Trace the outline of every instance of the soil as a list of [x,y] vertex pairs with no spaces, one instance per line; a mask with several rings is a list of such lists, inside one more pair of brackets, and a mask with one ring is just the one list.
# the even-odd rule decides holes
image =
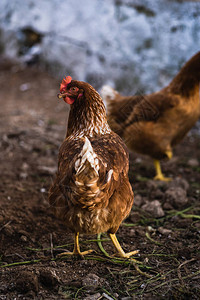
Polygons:
[[117,234],[119,241],[126,252],[139,249],[140,253],[133,257],[140,263],[128,260],[118,259],[114,256],[114,249],[106,234],[102,236],[102,246],[109,256],[102,252],[98,246],[96,236],[80,236],[81,251],[92,248],[96,251],[82,258],[58,258],[57,254],[73,248],[73,236],[65,226],[54,216],[48,203],[48,190],[56,171],[58,149],[65,135],[69,107],[57,98],[59,81],[43,71],[30,67],[21,67],[1,59],[0,70],[0,177],[0,299],[124,299],[199,299],[200,291],[200,267],[199,263],[200,251],[199,235],[200,231],[200,149],[200,138],[195,127],[175,149],[173,158],[168,162],[162,162],[164,174],[172,178],[171,182],[153,182],[154,170],[152,162],[149,158],[130,153],[130,179],[135,195],[135,202],[130,215],[120,227]]

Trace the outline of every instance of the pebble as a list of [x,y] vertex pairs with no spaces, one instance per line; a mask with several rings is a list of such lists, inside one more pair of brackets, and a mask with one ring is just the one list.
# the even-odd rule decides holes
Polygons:
[[26,172],[20,172],[19,177],[22,179],[27,179],[28,175]]
[[170,187],[165,193],[165,198],[164,196],[165,201],[172,205],[175,208],[181,208],[185,206],[188,202],[188,199],[186,194],[186,190],[180,187]]
[[169,182],[168,187],[168,188],[173,187],[179,187],[187,191],[189,189],[189,185],[188,180],[187,182],[184,178],[178,177],[176,177],[173,181]]
[[151,191],[154,190],[161,189],[165,189],[168,183],[164,181],[149,180],[147,183],[147,189]]
[[142,203],[143,205],[144,203],[142,196],[138,194],[139,195],[135,195],[134,198],[134,205],[138,206],[136,207],[141,207]]
[[23,242],[27,242],[27,237],[23,235],[20,237],[21,242],[22,241]]
[[19,90],[23,92],[24,92],[30,89],[31,87],[31,83],[27,82],[25,83],[24,83],[19,86]]
[[101,294],[99,293],[95,293],[97,294],[89,295],[86,297],[82,299],[84,300],[96,300],[101,299]]
[[164,210],[173,210],[173,206],[168,202],[165,202],[163,205]]
[[14,230],[13,227],[12,227],[8,225],[9,226],[5,226],[4,229],[4,234],[8,236],[12,236],[14,234]]
[[132,237],[136,235],[136,230],[132,228],[131,230],[130,228],[129,235]]
[[52,261],[48,264],[53,267],[57,267],[57,265],[56,261]]
[[29,271],[19,271],[18,276],[16,279],[15,286],[16,290],[21,293],[24,294],[30,291],[37,292],[38,292],[38,278],[33,272]]
[[193,158],[192,158],[188,160],[188,165],[192,167],[198,167],[199,165],[199,161],[197,159]]
[[54,175],[56,173],[57,169],[57,167],[52,167],[42,166],[38,166],[38,170],[41,176],[42,175]]
[[144,210],[150,214],[151,214],[151,216],[156,218],[163,217],[165,214],[162,208],[161,204],[158,200],[154,200],[154,201],[149,202],[143,205],[142,208]]
[[161,227],[158,228],[159,233],[163,234],[164,235],[168,235],[172,233],[172,230]]
[[151,195],[151,199],[162,199],[164,195],[164,194],[160,189],[156,189],[158,190],[152,191]]
[[57,276],[55,271],[53,269],[53,271],[51,270],[45,269],[40,271],[40,281],[44,286],[52,288],[53,287],[57,285],[59,281],[60,281],[58,276]]
[[100,279],[96,274],[90,273],[82,280],[82,285],[85,286],[92,286],[94,288],[98,287],[100,284]]

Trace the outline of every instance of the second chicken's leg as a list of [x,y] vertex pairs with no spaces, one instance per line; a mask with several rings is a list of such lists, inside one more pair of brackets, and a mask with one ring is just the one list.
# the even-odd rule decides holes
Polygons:
[[163,175],[161,168],[160,161],[158,160],[154,160],[154,164],[156,172],[156,177],[155,175],[154,180],[167,181],[171,181],[171,178],[168,178]]

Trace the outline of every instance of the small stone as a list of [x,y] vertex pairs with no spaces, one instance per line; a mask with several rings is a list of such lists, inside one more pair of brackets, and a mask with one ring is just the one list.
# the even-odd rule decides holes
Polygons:
[[161,189],[165,189],[168,183],[169,182],[163,181],[149,180],[147,183],[147,189],[151,191],[154,190]]
[[164,235],[168,235],[172,233],[172,230],[171,230],[161,227],[158,228],[159,233],[163,234]]
[[14,230],[11,226],[7,225],[9,226],[5,226],[4,229],[4,234],[8,236],[12,236],[14,234]]
[[23,92],[24,92],[30,89],[31,87],[31,83],[27,82],[28,83],[24,83],[19,86],[19,90]]
[[199,161],[197,159],[193,158],[192,158],[188,160],[188,165],[192,167],[198,167],[199,165]]
[[173,210],[173,206],[168,202],[165,202],[163,205],[164,210]]
[[38,170],[41,176],[42,175],[54,175],[56,173],[57,167],[52,167],[42,166],[38,166]]
[[134,198],[134,205],[138,206],[136,207],[141,207],[142,203],[143,205],[144,203],[142,196],[138,194],[139,195],[135,195]]
[[136,229],[135,227],[135,232],[136,236],[142,236],[140,237],[144,236],[145,232],[145,231],[144,227],[140,226],[140,228],[138,225]]
[[29,167],[29,166],[25,161],[22,165],[22,167],[21,167],[23,171],[27,171]]
[[165,201],[172,205],[175,208],[180,208],[184,206],[188,203],[188,199],[186,194],[186,190],[180,187],[170,187],[165,193]]
[[59,281],[59,278],[56,274],[54,270],[53,271],[48,269],[45,269],[40,271],[40,281],[44,286],[52,288],[53,287],[57,285]]
[[128,223],[130,219],[130,222],[135,224],[136,223],[140,221],[141,219],[141,215],[137,212],[133,210],[132,212],[131,210],[131,213],[128,218]]
[[86,297],[82,299],[84,300],[96,300],[101,299],[101,294],[99,293],[95,293],[97,294],[89,295]]
[[152,191],[151,195],[151,199],[162,199],[164,195],[164,194],[160,189],[156,189],[158,190]]
[[23,235],[20,237],[21,241],[26,242],[27,242],[27,237]]
[[54,261],[52,261],[48,264],[53,267],[57,267],[57,263]]
[[153,216],[151,217],[160,218],[158,217],[163,217],[165,214],[162,208],[161,204],[158,200],[154,200],[154,201],[147,203],[142,206],[142,209],[146,211],[147,212]]
[[138,156],[135,160],[135,163],[141,163],[142,161],[143,160],[139,157]]
[[155,233],[156,230],[151,226],[148,226],[147,229],[149,232]]
[[18,231],[18,233],[22,236],[29,237],[30,235],[31,234],[26,231],[21,229],[21,230]]
[[28,175],[26,172],[20,172],[19,177],[22,179],[27,179]]
[[148,190],[153,190],[157,188],[157,182],[154,180],[151,180],[147,181],[146,185]]
[[33,272],[29,271],[22,271],[20,272],[19,272],[17,277],[16,279],[15,286],[17,291],[23,294],[27,293],[31,291],[36,292],[38,292],[38,279],[36,275]]
[[95,274],[89,273],[82,281],[82,285],[85,286],[92,286],[94,289],[100,285],[100,278]]
[[136,233],[135,229],[131,228],[133,229],[130,229],[129,234],[131,236],[135,236],[136,234]]
[[189,188],[189,183],[184,179],[180,177],[176,177],[173,181],[169,182],[168,187],[168,188],[173,187],[179,187],[187,191]]

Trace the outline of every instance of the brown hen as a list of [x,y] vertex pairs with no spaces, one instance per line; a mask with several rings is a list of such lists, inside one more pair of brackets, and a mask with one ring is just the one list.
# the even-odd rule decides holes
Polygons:
[[128,177],[129,160],[127,148],[122,140],[116,133],[112,132],[107,122],[105,108],[102,99],[95,89],[87,83],[73,80],[69,76],[62,80],[59,97],[71,106],[68,123],[67,135],[59,150],[58,166],[58,170],[56,178],[49,192],[49,200],[50,204],[55,210],[57,217],[62,220],[66,225],[75,234],[74,251],[61,254],[85,255],[93,250],[81,252],[79,246],[79,233],[84,234],[96,234],[104,232],[108,233],[115,247],[118,251],[121,257],[129,257],[138,252],[136,251],[125,253],[121,247],[115,235],[121,223],[128,215],[131,209],[133,202],[133,192]]
[[107,110],[108,122],[112,130],[121,136],[130,150],[152,157],[154,161],[156,172],[155,180],[170,180],[170,178],[166,178],[162,173],[159,160],[165,158],[171,159],[172,155],[172,149],[176,144],[180,142],[190,129],[194,126],[200,115],[200,96],[199,91],[200,85],[200,51],[184,65],[180,71],[168,86],[157,92],[149,95],[127,96],[123,96],[109,86],[104,86],[101,91],[103,99],[107,105]]

